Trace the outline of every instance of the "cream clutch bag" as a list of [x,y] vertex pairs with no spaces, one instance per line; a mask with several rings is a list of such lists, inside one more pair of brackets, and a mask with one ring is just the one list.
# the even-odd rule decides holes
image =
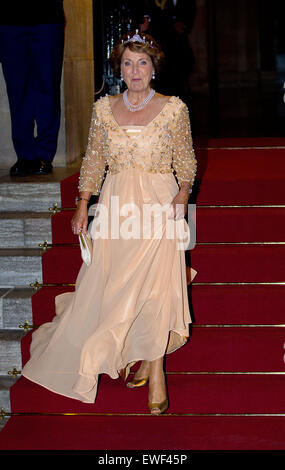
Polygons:
[[79,232],[79,240],[81,252],[82,259],[84,263],[88,266],[91,264],[93,247],[92,240],[88,231],[86,236],[83,232]]

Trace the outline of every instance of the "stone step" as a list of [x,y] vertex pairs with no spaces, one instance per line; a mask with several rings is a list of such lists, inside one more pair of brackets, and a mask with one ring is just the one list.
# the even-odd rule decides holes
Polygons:
[[12,371],[15,366],[20,372],[22,368],[21,347],[21,340],[26,333],[21,330],[5,330],[1,329],[0,332],[0,376],[2,375],[7,376],[8,371]]
[[21,212],[23,213],[15,212],[2,212],[0,215],[0,244],[1,248],[20,248],[24,247],[33,248],[38,248],[39,243],[43,243],[46,239],[50,243],[52,239],[51,228],[51,213],[41,213],[33,212],[29,213]]
[[0,375],[0,409],[4,408],[5,411],[9,413],[11,411],[10,400],[10,389],[14,383],[18,380],[6,375]]
[[20,248],[22,249],[0,249],[0,286],[5,287],[12,287],[19,286],[26,287],[37,278],[40,282],[42,278],[42,249]]
[[[61,182],[65,179],[77,173],[78,171],[77,165],[72,165],[68,168],[54,168],[52,173],[47,175],[37,176],[33,175],[19,178],[9,176],[8,170],[0,169],[0,202],[1,212],[9,212],[13,211],[20,212],[47,212],[50,207],[57,203],[61,206]],[[77,189],[77,179],[75,185]],[[75,198],[76,193],[72,199]]]
[[33,322],[32,305],[32,297],[35,292],[30,288],[11,288],[9,289],[0,289],[0,328],[5,329],[15,329],[19,328],[19,325],[23,325],[27,320],[31,326]]
[[[0,205],[1,209],[0,218],[0,352],[0,408],[4,408],[6,412],[10,412],[10,387],[18,380],[8,375],[8,371],[12,371],[15,367],[20,372],[22,368],[21,340],[27,333],[19,327],[20,324],[24,325],[27,320],[30,326],[33,322],[32,317],[32,305],[31,298],[35,292],[28,285],[37,279],[42,283],[42,250],[37,246],[46,240],[50,243],[52,239],[51,230],[51,213],[48,209],[56,203],[61,207],[61,181],[74,173],[75,169],[58,169],[50,175],[19,178],[11,178],[6,170],[0,170]],[[8,420],[0,420],[0,431]]]
[[43,184],[41,183],[28,183],[22,181],[21,183],[14,183],[4,182],[0,184],[0,194],[1,212],[7,211],[34,212],[47,212],[49,208],[53,206],[55,202],[60,203],[61,199],[60,188],[60,182],[52,182]]
[[9,420],[9,418],[3,418],[5,419],[1,419],[0,422],[0,431],[3,429],[8,422]]

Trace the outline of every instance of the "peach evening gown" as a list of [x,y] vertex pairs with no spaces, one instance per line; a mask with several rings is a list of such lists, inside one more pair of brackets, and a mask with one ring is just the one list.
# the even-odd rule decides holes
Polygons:
[[[119,126],[113,115],[109,97],[105,96],[94,103],[87,148],[80,172],[79,190],[100,194],[94,219],[89,230],[93,240],[93,253],[91,265],[82,264],[77,278],[75,291],[62,294],[56,297],[56,315],[52,322],[41,325],[32,335],[31,356],[22,371],[23,376],[59,394],[86,402],[92,403],[96,400],[98,375],[104,373],[115,379],[121,369],[127,367],[128,371],[135,362],[143,359],[151,361],[176,350],[187,342],[191,320],[188,299],[186,274],[185,251],[177,248],[181,233],[190,235],[190,230],[185,218],[172,222],[175,236],[168,237],[166,231],[166,219],[162,217],[154,230],[155,215],[152,215],[151,236],[142,237],[144,223],[134,225],[137,229],[129,237],[125,235],[134,220],[141,221],[142,207],[148,204],[169,205],[178,192],[181,181],[195,181],[196,161],[192,143],[190,121],[187,107],[179,98],[172,96],[157,116],[146,126]],[[107,236],[102,235],[102,222],[100,204],[107,212]],[[112,224],[115,216],[125,230],[123,235]],[[197,272],[191,268],[191,281]],[[156,237],[157,226],[161,230]]]

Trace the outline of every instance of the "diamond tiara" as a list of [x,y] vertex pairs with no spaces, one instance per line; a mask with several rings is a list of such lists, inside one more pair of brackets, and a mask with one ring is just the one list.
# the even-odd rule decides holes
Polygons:
[[128,35],[126,40],[124,40],[122,39],[121,43],[123,44],[131,42],[138,42],[143,44],[147,44],[150,47],[154,47],[153,45],[153,41],[150,42],[146,40],[145,36],[142,37],[138,34],[139,30],[137,29],[135,34],[131,37]]

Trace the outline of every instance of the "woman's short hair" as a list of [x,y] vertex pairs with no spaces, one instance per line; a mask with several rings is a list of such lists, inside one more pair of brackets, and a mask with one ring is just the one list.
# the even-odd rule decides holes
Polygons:
[[[120,69],[122,56],[125,50],[128,48],[133,52],[145,53],[149,55],[151,59],[156,73],[159,73],[163,64],[165,56],[160,45],[156,42],[154,38],[150,35],[138,32],[131,32],[125,34],[118,40],[113,49],[110,56],[110,64],[114,72],[115,76],[120,77]],[[128,39],[133,37],[135,34],[139,35],[144,41],[142,42],[132,41],[128,41]]]

